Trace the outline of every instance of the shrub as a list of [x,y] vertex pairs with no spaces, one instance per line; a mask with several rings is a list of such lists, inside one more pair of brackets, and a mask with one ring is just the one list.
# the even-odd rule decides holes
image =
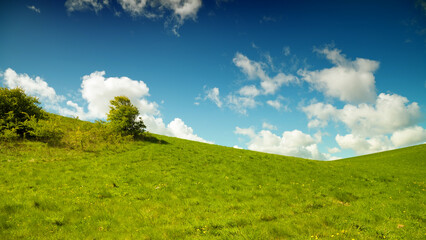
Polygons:
[[146,126],[144,124],[140,116],[138,119],[139,112],[137,108],[133,106],[128,98],[124,96],[118,96],[110,101],[111,107],[110,105],[110,110],[107,116],[108,125],[112,127],[116,131],[124,135],[131,135],[135,137],[141,136],[145,131]]
[[15,129],[5,129],[2,131],[0,131],[0,141],[9,142],[15,141],[19,139],[19,135],[17,134]]
[[122,143],[126,143],[131,141],[133,136],[123,136],[112,128],[111,126],[102,121],[97,121],[94,123],[89,125],[78,127],[75,129],[68,131],[62,141],[66,146],[72,149],[79,149],[85,151],[89,151],[93,152],[107,150],[121,150],[126,145]]
[[24,125],[24,122],[28,120],[32,117],[36,119],[46,119],[46,114],[39,105],[40,103],[37,98],[31,96],[27,96],[23,90],[19,88],[10,89],[6,88],[0,87],[0,134],[11,136],[15,134],[22,138],[29,131],[28,126]]
[[28,129],[27,138],[35,138],[35,140],[45,142],[51,145],[59,145],[61,140],[64,135],[63,131],[60,127],[59,120],[50,116],[48,119],[43,119],[37,120],[33,115],[29,120],[25,121],[23,125]]

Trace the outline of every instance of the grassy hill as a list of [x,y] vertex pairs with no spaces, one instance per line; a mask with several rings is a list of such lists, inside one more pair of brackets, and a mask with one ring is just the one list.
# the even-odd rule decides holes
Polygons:
[[[426,239],[425,214],[426,145],[422,145],[391,151],[331,162],[322,162],[223,147],[156,135],[152,135],[149,141],[137,141],[114,147],[95,150],[74,149],[28,141],[0,144],[0,239],[227,239]],[[90,127],[90,123],[63,117],[63,128]]]

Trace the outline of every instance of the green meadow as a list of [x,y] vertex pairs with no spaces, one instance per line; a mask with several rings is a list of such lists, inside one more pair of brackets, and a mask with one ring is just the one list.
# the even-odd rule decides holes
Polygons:
[[[425,181],[426,177],[426,144],[369,155],[329,162],[316,161],[224,147],[151,134],[144,139],[136,141],[130,140],[98,147],[96,141],[88,142],[80,147],[71,147],[27,140],[0,142],[0,239],[426,239]],[[62,118],[58,126],[68,132],[72,129],[90,129],[94,124],[70,118]]]

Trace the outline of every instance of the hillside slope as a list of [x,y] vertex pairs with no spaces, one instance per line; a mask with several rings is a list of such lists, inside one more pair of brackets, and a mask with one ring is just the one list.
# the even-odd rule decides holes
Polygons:
[[[130,142],[120,150],[86,151],[49,146],[39,142],[26,142],[2,144],[0,148],[0,239],[30,238],[35,239],[195,239],[199,238],[280,239],[420,239],[425,237],[425,208],[426,144],[387,152],[330,162],[315,161],[223,147],[156,135],[149,141]],[[73,124],[84,124],[80,121],[67,119]]]

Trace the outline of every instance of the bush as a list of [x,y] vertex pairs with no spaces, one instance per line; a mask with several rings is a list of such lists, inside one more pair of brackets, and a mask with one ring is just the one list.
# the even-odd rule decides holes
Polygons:
[[5,129],[2,131],[0,131],[0,141],[9,142],[15,141],[19,139],[19,135],[17,134],[15,129]]
[[111,103],[110,110],[107,116],[108,125],[113,129],[123,135],[131,135],[135,137],[142,136],[145,131],[146,126],[144,124],[140,116],[138,119],[139,112],[137,108],[133,106],[128,98],[124,96],[118,96],[109,102]]
[[115,131],[108,125],[101,121],[98,121],[93,124],[87,126],[77,127],[76,129],[67,132],[62,141],[66,146],[72,149],[94,152],[106,150],[121,150],[125,147],[126,143],[132,140],[132,136],[123,136]]
[[25,121],[23,125],[28,129],[27,138],[35,138],[35,140],[40,141],[47,143],[51,145],[59,145],[64,135],[64,133],[60,126],[59,122],[56,118],[50,117],[47,119],[43,119],[37,120],[33,115],[29,120]]
[[0,87],[0,134],[10,136],[17,134],[22,139],[29,130],[27,126],[23,123],[33,117],[36,119],[46,119],[46,114],[39,105],[40,103],[37,98],[31,96],[27,96],[23,90],[19,88],[9,89]]

